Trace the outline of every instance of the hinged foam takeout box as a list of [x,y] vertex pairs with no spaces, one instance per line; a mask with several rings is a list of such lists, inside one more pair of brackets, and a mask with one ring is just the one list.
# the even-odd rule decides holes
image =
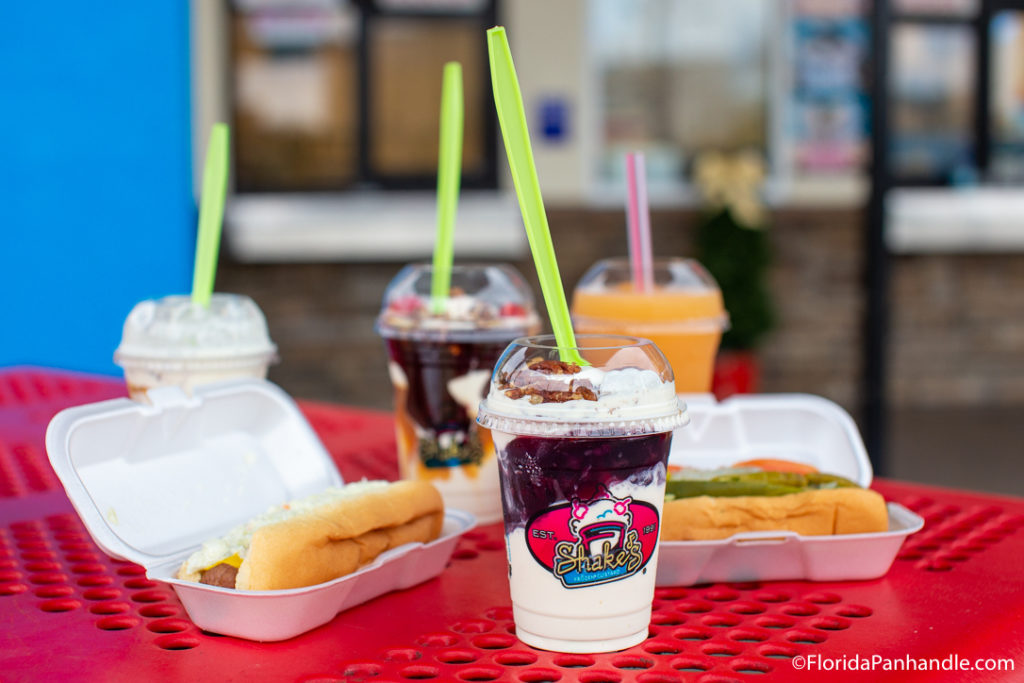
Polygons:
[[280,388],[263,380],[238,380],[196,388],[191,398],[175,386],[149,391],[151,405],[117,399],[66,409],[54,417],[47,430],[46,445],[50,461],[93,539],[108,555],[143,565],[149,578],[171,584],[193,622],[201,629],[259,641],[285,640],[329,621],[340,612],[389,591],[409,587],[439,574],[445,567],[460,535],[476,523],[471,514],[447,509],[441,538],[426,544],[409,544],[389,551],[356,573],[311,587],[271,591],[240,591],[177,580],[174,572],[201,544],[277,504],[314,493],[343,481],[332,460],[292,400]]
[[[861,439],[851,417],[838,405],[821,397],[799,394],[734,396],[718,404],[710,395],[685,395],[690,423],[675,432],[668,464],[703,469],[713,469],[756,458],[783,459],[812,465],[822,472],[843,476],[867,488],[872,481],[872,469]],[[787,531],[746,532],[721,540],[664,542],[660,544],[657,586],[680,586],[726,581],[807,580],[818,581],[864,580],[879,577],[887,572],[905,538],[923,527],[923,519],[898,503],[888,502],[889,530],[884,532],[825,536],[803,536]]]

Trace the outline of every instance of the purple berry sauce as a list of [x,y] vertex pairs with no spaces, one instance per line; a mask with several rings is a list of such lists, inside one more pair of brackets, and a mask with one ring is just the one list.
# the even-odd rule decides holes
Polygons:
[[601,486],[608,488],[628,480],[639,487],[654,483],[663,484],[666,476],[666,466],[671,440],[671,432],[641,436],[588,438],[559,438],[528,436],[517,436],[509,442],[499,460],[506,533],[525,525],[532,516],[558,503],[578,498],[584,500],[595,497]]
[[[465,408],[454,399],[448,390],[449,381],[473,371],[484,370],[490,372],[507,345],[507,341],[497,342],[446,342],[399,339],[386,339],[389,358],[401,367],[408,381],[408,393],[405,409],[420,429],[429,436],[420,440],[420,456],[426,467],[446,467],[481,461],[481,453],[476,424],[467,414]],[[446,433],[451,435],[440,444],[438,437]],[[487,393],[485,385],[481,398]]]

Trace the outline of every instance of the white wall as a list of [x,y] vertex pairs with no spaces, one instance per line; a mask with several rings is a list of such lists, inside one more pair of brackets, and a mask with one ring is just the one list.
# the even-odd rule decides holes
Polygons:
[[[590,74],[584,69],[587,56],[586,29],[586,0],[507,0],[501,7],[522,92],[544,198],[547,205],[578,204],[586,196],[592,167],[588,157],[596,108],[587,100]],[[546,97],[559,97],[568,104],[568,134],[560,140],[552,142],[544,140],[540,133],[539,107]],[[507,165],[502,157],[502,170],[507,174]]]

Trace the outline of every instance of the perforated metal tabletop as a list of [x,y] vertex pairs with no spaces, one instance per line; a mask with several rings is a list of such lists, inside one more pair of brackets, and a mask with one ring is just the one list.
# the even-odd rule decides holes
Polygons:
[[[1024,553],[1024,500],[880,480],[873,486],[887,497],[914,509],[927,520],[923,531],[909,538],[887,577],[862,583],[813,583],[727,584],[657,589],[648,641],[626,651],[599,655],[564,655],[532,649],[515,639],[500,525],[481,527],[465,535],[443,575],[410,589],[388,594],[344,613],[320,628],[288,641],[262,644],[201,632],[191,623],[171,589],[146,578],[142,567],[108,558],[96,547],[75,514],[47,460],[42,441],[49,418],[63,407],[125,395],[121,383],[112,379],[31,368],[0,370],[0,680],[114,681],[118,680],[375,681],[393,683],[413,680],[626,683],[822,680],[855,681],[1024,681],[1024,583],[1020,564]],[[347,478],[395,478],[394,445],[390,415],[304,402],[302,409]],[[911,659],[948,661],[961,660],[957,670],[906,671],[877,668]],[[874,671],[822,669],[852,658],[880,658]],[[1003,658],[1002,671],[963,670],[963,661],[986,667]]]

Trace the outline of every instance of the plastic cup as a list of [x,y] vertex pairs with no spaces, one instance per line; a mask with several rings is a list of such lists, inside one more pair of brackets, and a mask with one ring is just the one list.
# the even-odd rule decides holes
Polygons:
[[114,361],[123,368],[128,391],[133,399],[145,401],[148,389],[164,386],[180,386],[189,394],[195,386],[236,378],[265,378],[269,366],[277,357],[277,349],[269,338],[265,317],[253,300],[243,295],[214,293],[208,307],[196,303],[187,295],[178,295],[138,302],[126,319],[121,343],[114,354]]
[[575,288],[572,304],[572,317],[575,329],[582,333],[622,334],[651,339],[664,354],[673,368],[677,392],[683,393],[705,393],[711,390],[715,358],[723,332],[728,326],[728,316],[724,309],[721,291],[711,275],[695,260],[678,258],[655,259],[653,263],[654,288],[641,292],[633,285],[629,262],[620,258],[599,261],[586,272]]
[[452,266],[450,292],[439,312],[431,306],[432,265],[414,263],[403,268],[387,287],[376,329],[384,339],[389,359],[389,372],[393,387],[400,477],[428,480],[438,488],[447,506],[473,513],[482,524],[501,520],[500,492],[496,458],[489,431],[476,425],[478,403],[485,396],[493,366],[511,340],[537,331],[539,324],[531,291],[519,273],[509,265],[464,264]]
[[511,595],[517,637],[529,646],[561,652],[590,653],[621,650],[647,638],[655,580],[667,464],[673,430],[688,422],[684,408],[676,395],[671,367],[656,346],[648,340],[618,336],[577,335],[578,352],[591,366],[561,363],[553,336],[518,339],[509,346],[496,366],[487,396],[480,406],[478,421],[491,430],[499,459]]

